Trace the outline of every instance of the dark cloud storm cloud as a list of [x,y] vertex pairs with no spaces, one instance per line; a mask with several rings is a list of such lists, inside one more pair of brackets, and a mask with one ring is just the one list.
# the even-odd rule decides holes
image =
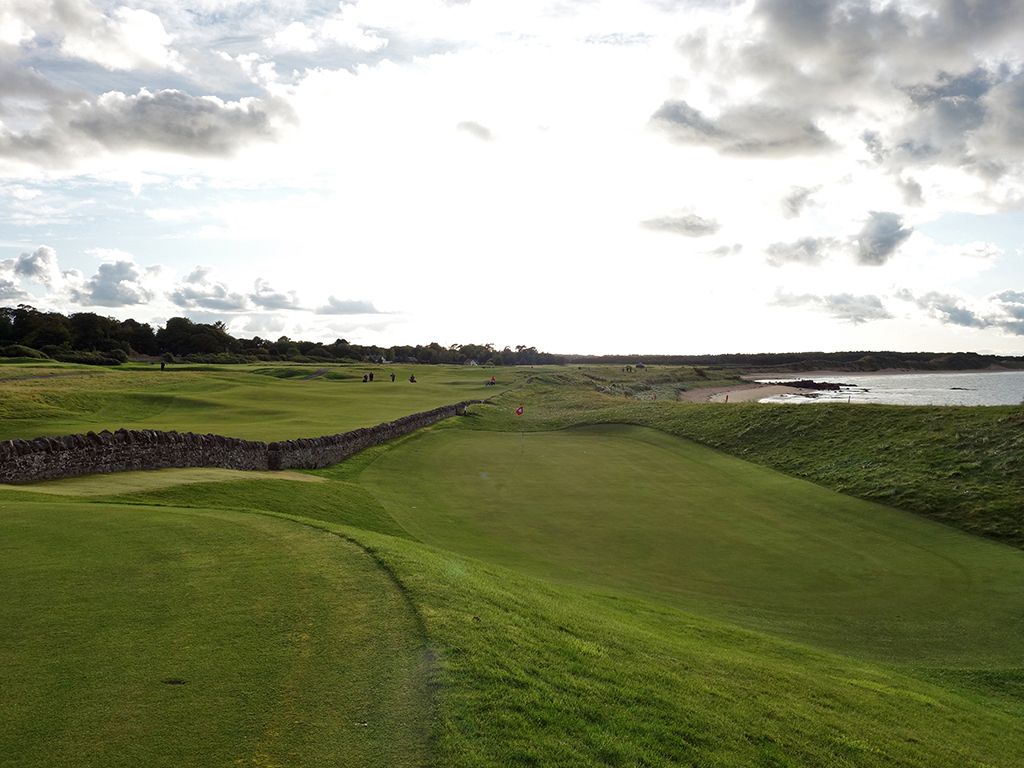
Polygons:
[[[818,126],[823,119],[861,116],[867,126],[861,137],[870,157],[899,178],[908,167],[948,166],[962,168],[990,180],[1011,172],[1024,173],[1024,70],[1019,59],[1024,23],[1024,4],[1018,0],[942,0],[921,4],[859,0],[757,0],[742,35],[716,38],[694,32],[678,48],[713,92],[728,94],[739,77],[753,86],[746,103],[729,102],[714,120],[684,101],[666,101],[653,117],[676,141],[717,147],[721,152],[793,154],[827,146],[828,139]],[[908,204],[921,204],[910,180],[901,186]]]
[[943,323],[965,327],[982,328],[989,327],[991,322],[967,307],[961,297],[935,292],[929,292],[915,299],[918,306],[928,311]]
[[88,137],[109,148],[143,147],[187,154],[212,155],[228,155],[240,145],[256,139],[271,139],[276,133],[273,125],[274,109],[264,100],[253,98],[232,102],[225,102],[214,97],[198,97],[176,90],[148,91],[142,90],[137,94],[108,93],[76,110],[69,124],[70,130]]
[[704,218],[694,214],[684,214],[676,216],[665,216],[643,221],[641,226],[654,231],[664,232],[692,237],[699,237],[711,235],[718,231],[720,227],[717,221]]
[[816,124],[804,115],[786,108],[756,103],[727,108],[716,118],[708,117],[683,100],[668,100],[651,117],[652,124],[662,130],[673,140],[679,143],[712,147],[726,154],[753,156],[786,156],[817,152],[835,147],[832,141]]
[[774,303],[779,306],[792,307],[809,307],[816,308],[846,322],[857,325],[876,320],[888,319],[892,317],[878,296],[870,295],[855,296],[847,293],[826,295],[794,294],[778,293]]
[[858,264],[876,266],[886,263],[913,232],[911,228],[904,228],[902,216],[891,212],[870,212],[869,218],[856,238]]
[[66,164],[102,148],[111,151],[145,149],[197,156],[228,156],[245,144],[276,139],[279,125],[292,119],[290,109],[277,100],[252,97],[233,101],[225,101],[215,97],[194,96],[183,91],[168,89],[153,92],[143,89],[133,95],[112,91],[95,98],[65,96],[64,101],[50,96],[35,119],[35,128],[16,129],[0,124],[0,156],[18,161],[48,165]]
[[983,313],[971,308],[965,298],[961,296],[933,291],[917,296],[907,289],[897,292],[897,297],[903,300],[912,302],[943,324],[980,329],[993,328],[1012,335],[1024,335],[1024,291],[1005,290],[989,297],[988,311]]

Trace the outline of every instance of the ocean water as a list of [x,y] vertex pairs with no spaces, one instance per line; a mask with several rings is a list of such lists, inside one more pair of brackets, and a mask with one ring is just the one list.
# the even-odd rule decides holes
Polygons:
[[759,402],[789,403],[840,402],[915,405],[1013,405],[1024,403],[1024,371],[984,372],[901,374],[835,374],[813,377],[767,378],[757,381],[782,383],[806,378],[849,385],[837,391],[820,391],[808,390],[806,395],[782,395],[763,398]]

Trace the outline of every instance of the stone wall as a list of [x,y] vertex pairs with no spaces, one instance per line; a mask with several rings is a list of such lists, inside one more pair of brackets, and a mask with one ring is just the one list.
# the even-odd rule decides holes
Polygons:
[[323,437],[267,443],[220,436],[150,430],[119,430],[58,437],[42,437],[31,440],[0,441],[0,483],[22,483],[90,474],[178,467],[211,467],[252,470],[325,467],[336,463],[366,448],[384,443],[452,416],[464,414],[468,405],[479,401],[467,401],[408,416],[376,426]]

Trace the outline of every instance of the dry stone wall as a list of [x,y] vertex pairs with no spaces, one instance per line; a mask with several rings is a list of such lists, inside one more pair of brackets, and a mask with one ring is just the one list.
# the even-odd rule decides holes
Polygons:
[[452,416],[464,414],[468,405],[483,401],[475,400],[446,406],[408,416],[376,426],[323,437],[267,443],[220,436],[150,430],[120,430],[55,437],[42,437],[31,440],[0,441],[0,483],[23,483],[91,474],[179,467],[213,467],[246,470],[275,470],[293,468],[317,468],[332,465],[366,448],[384,443]]

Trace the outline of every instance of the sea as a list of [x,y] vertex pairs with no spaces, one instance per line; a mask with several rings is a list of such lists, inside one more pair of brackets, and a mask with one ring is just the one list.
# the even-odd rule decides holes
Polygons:
[[759,402],[786,403],[844,402],[857,403],[877,403],[907,405],[1013,405],[1024,404],[1024,371],[1000,372],[912,373],[901,374],[844,374],[836,373],[820,376],[757,379],[762,383],[783,383],[809,378],[814,381],[844,384],[839,391],[807,390],[806,394],[786,394],[763,398]]

